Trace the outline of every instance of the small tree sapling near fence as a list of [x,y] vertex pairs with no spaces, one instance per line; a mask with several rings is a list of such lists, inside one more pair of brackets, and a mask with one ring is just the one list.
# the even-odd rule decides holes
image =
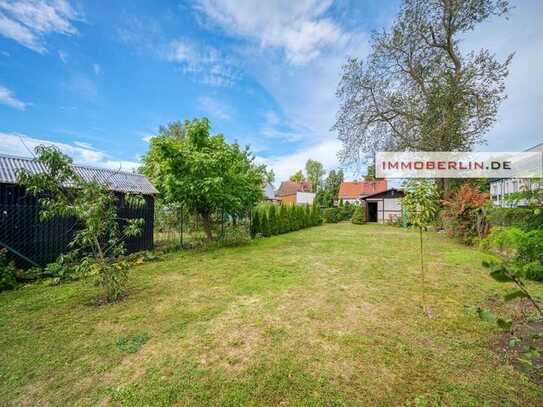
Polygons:
[[[40,145],[35,148],[37,162],[42,163],[47,170],[43,173],[33,174],[25,170],[18,173],[18,183],[26,188],[29,193],[37,197],[41,208],[39,213],[41,221],[48,221],[55,217],[73,217],[77,222],[77,228],[70,246],[75,259],[82,264],[86,264],[90,272],[97,275],[97,284],[104,289],[104,301],[111,302],[118,301],[125,292],[129,265],[127,261],[118,261],[118,257],[125,252],[125,239],[140,234],[144,219],[120,219],[116,207],[116,196],[104,186],[92,181],[86,181],[74,172],[71,159],[54,147]],[[142,200],[141,196],[128,194],[124,198],[130,200]],[[120,226],[121,220],[124,226]]]
[[427,230],[434,222],[438,213],[439,208],[438,193],[437,187],[434,183],[427,181],[411,181],[406,184],[405,195],[402,201],[402,205],[407,215],[409,223],[419,231],[420,243],[420,263],[422,287],[422,304],[423,310],[429,314],[426,308],[425,289],[425,276],[424,261],[423,238],[423,232]]

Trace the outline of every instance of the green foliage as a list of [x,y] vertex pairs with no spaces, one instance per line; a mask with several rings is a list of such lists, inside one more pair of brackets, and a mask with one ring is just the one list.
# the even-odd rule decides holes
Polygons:
[[87,257],[81,258],[76,251],[72,251],[66,254],[62,254],[57,258],[55,262],[48,264],[45,268],[41,276],[51,278],[54,284],[58,284],[62,281],[69,281],[76,280],[86,275],[90,272],[90,267],[93,262],[91,258]]
[[232,226],[225,228],[223,238],[217,243],[221,247],[234,247],[243,245],[250,242],[251,236],[247,232],[245,225],[238,225],[236,226]]
[[306,163],[305,168],[307,176],[307,179],[311,185],[313,192],[318,192],[321,188],[323,181],[323,177],[325,173],[323,166],[320,162],[310,159]]
[[325,208],[323,212],[323,218],[325,223],[338,223],[341,219],[341,210],[338,208]]
[[217,213],[242,216],[258,202],[262,199],[262,184],[266,176],[264,167],[254,164],[254,157],[248,148],[243,149],[237,144],[228,144],[222,135],[210,135],[210,125],[207,119],[185,121],[178,132],[172,134],[166,132],[152,138],[149,151],[144,157],[143,172],[153,183],[160,192],[161,196],[168,204],[175,203],[184,205],[189,213],[195,213],[201,216],[204,229],[208,240],[213,239],[212,230],[213,214]]
[[[48,170],[37,175],[23,170],[18,175],[18,182],[32,195],[37,196],[41,208],[39,214],[41,220],[49,220],[55,217],[72,216],[80,222],[70,246],[85,268],[87,263],[92,264],[92,269],[98,277],[98,282],[104,290],[106,302],[117,301],[125,289],[126,277],[126,268],[115,263],[117,257],[125,253],[124,239],[138,235],[143,225],[143,219],[123,219],[124,227],[120,227],[120,220],[117,214],[117,199],[114,193],[98,183],[86,181],[76,174],[72,166],[72,160],[54,147],[41,145],[36,147],[37,160]],[[68,259],[63,258],[51,267],[49,272],[59,279],[74,273],[68,266]],[[143,201],[140,196],[126,195],[125,198],[139,204]],[[75,262],[69,258],[71,264]]]
[[543,229],[543,212],[538,212],[531,208],[525,208],[521,207],[515,208],[510,208],[492,207],[488,209],[487,215],[489,223],[493,226],[511,226],[520,228],[526,230]]
[[411,180],[406,185],[406,192],[402,202],[402,207],[406,214],[410,224],[419,230],[420,240],[420,260],[422,287],[422,306],[424,310],[426,306],[425,295],[425,277],[424,262],[423,239],[423,231],[427,230],[432,225],[436,218],[439,210],[438,192],[436,186],[433,182],[422,180]]
[[281,233],[281,230],[278,218],[276,211],[276,206],[274,205],[269,205],[268,210],[268,219],[270,227],[270,234],[272,235],[276,235]]
[[320,211],[317,205],[310,206],[308,205],[283,205],[277,206],[275,205],[263,204],[253,210],[252,236],[261,235],[265,237],[289,232],[309,227],[320,225],[322,221],[320,217]]
[[292,181],[298,183],[305,181],[305,177],[301,169],[293,175],[289,178],[291,182]]
[[271,228],[267,211],[265,209],[261,211],[260,216],[260,225],[261,227],[260,232],[264,237],[268,237],[272,235],[271,230]]
[[366,216],[365,205],[359,205],[355,206],[354,212],[352,216],[352,223],[355,224],[365,224],[366,222]]
[[402,207],[405,211],[409,222],[412,226],[422,230],[427,230],[434,222],[438,213],[439,207],[439,198],[437,189],[434,183],[427,181],[412,180],[406,184],[405,195],[402,201]]
[[356,205],[354,205],[348,202],[345,202],[341,208],[341,219],[344,221],[348,221],[352,219],[353,214],[355,210]]
[[16,273],[16,269],[15,264],[7,259],[7,249],[0,249],[0,291],[12,289],[17,286]]
[[543,281],[543,230],[532,230],[528,231],[518,228],[512,227],[510,228],[495,228],[492,232],[483,242],[483,247],[500,256],[504,259],[504,263],[510,272],[519,278]]
[[324,184],[324,188],[318,192],[315,198],[317,204],[323,207],[332,207],[337,196],[339,191],[340,186],[344,179],[344,175],[342,170],[331,170]]
[[119,350],[124,353],[134,353],[138,352],[145,343],[147,343],[150,337],[147,333],[142,332],[140,333],[134,333],[136,334],[120,337],[116,340],[116,345]]
[[257,234],[261,232],[261,220],[260,211],[256,208],[252,210],[251,233],[252,238],[256,237]]

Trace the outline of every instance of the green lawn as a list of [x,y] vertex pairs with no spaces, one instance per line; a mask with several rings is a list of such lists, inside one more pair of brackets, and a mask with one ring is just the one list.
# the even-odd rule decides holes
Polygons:
[[[0,294],[0,405],[240,405],[524,405],[543,404],[543,391],[503,361],[489,346],[499,333],[492,324],[479,320],[472,307],[494,303],[500,312],[501,296],[509,287],[493,281],[480,263],[485,255],[436,234],[427,234],[429,304],[436,319],[427,319],[420,310],[418,234],[397,228],[375,225],[336,224],[319,227],[257,241],[242,247],[169,255],[164,261],[140,266],[132,271],[130,295],[123,303],[104,306],[92,305],[98,291],[88,280],[54,287],[36,285]],[[534,287],[541,296],[543,288]]]

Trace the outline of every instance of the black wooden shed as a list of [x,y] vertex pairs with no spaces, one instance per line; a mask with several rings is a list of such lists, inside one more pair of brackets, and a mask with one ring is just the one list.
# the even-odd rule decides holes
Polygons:
[[[60,254],[65,253],[77,227],[76,221],[71,218],[56,218],[50,221],[44,222],[39,220],[39,205],[36,198],[26,193],[25,189],[16,184],[18,172],[23,168],[32,173],[44,172],[45,166],[33,159],[0,154],[0,248],[4,247],[8,249],[9,256],[21,267],[27,267],[36,264],[43,266],[55,260]],[[146,178],[139,174],[108,169],[74,165],[75,172],[85,180],[94,181],[106,186],[117,195],[119,216],[124,219],[143,218],[145,223],[141,235],[126,240],[126,248],[129,253],[153,249],[154,197],[158,192]],[[124,198],[126,193],[142,194],[145,203],[136,206]]]

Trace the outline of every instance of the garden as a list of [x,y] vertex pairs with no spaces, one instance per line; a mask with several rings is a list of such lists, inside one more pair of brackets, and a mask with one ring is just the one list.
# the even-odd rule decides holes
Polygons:
[[[438,182],[421,180],[405,182],[402,215],[383,225],[367,223],[364,203],[332,202],[337,179],[323,184],[332,186],[312,206],[262,203],[262,185],[270,172],[255,163],[250,151],[212,135],[206,119],[168,125],[153,139],[142,169],[161,193],[155,204],[155,251],[127,253],[125,241],[139,235],[146,220],[121,217],[118,196],[101,183],[82,179],[73,168],[71,159],[53,147],[39,146],[35,154],[46,170],[40,173],[20,171],[17,182],[40,203],[40,222],[70,216],[76,226],[67,252],[43,268],[20,268],[0,251],[0,372],[0,400],[2,404],[237,405],[351,405],[355,404],[458,405],[503,404],[534,405],[543,402],[543,330],[541,301],[543,286],[542,190],[524,190],[508,197],[512,205],[522,201],[524,207],[502,208],[492,205],[485,181],[454,182],[445,198]],[[125,194],[122,200],[136,206],[143,198],[137,194]]]
[[[482,262],[494,257],[435,232],[425,232],[426,268],[426,303],[434,315],[429,319],[421,310],[418,233],[404,228],[373,224],[359,225],[343,222],[261,239],[242,246],[166,254],[161,260],[132,267],[127,296],[121,303],[97,306],[95,300],[101,289],[83,280],[51,287],[45,284],[36,284],[0,294],[0,379],[1,404],[28,405],[42,404],[185,405],[354,405],[480,405],[484,404],[537,405],[543,400],[542,388],[508,360],[502,328],[478,315],[482,309],[524,325],[524,314],[534,315],[531,308],[519,299],[508,303],[502,298],[512,287],[492,279]],[[543,296],[542,285],[528,280],[527,285],[534,295]]]

